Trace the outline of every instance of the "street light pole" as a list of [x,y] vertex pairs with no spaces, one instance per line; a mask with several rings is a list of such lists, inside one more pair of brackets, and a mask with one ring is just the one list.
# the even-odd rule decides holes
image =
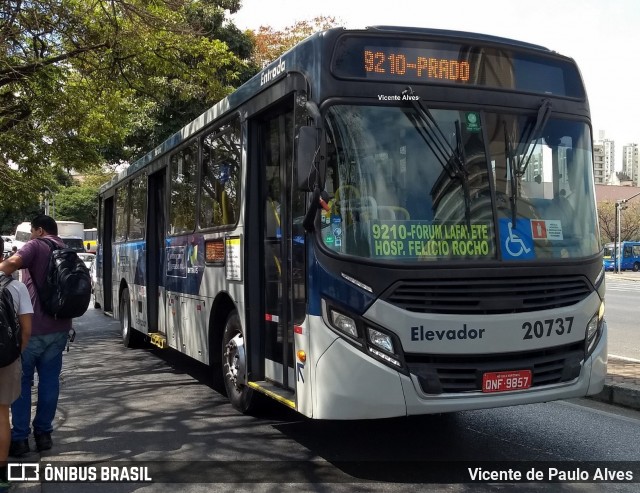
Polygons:
[[622,248],[621,241],[621,215],[622,205],[623,201],[619,200],[620,201],[616,201],[616,220],[615,228],[616,232],[614,242],[614,249],[616,261],[616,270],[619,275],[621,271],[621,252]]
[[621,215],[621,211],[627,208],[622,206],[622,205],[626,203],[632,199],[640,195],[640,192],[639,192],[626,199],[617,200],[615,205],[616,209],[616,218],[614,244],[614,251],[616,255],[616,259],[617,273],[620,274],[621,270],[621,266],[623,251],[622,253]]
[[[44,199],[44,213],[50,216],[55,219],[55,196],[53,192],[49,188],[45,186],[43,191]],[[51,207],[50,209],[49,202],[49,197],[51,197]]]

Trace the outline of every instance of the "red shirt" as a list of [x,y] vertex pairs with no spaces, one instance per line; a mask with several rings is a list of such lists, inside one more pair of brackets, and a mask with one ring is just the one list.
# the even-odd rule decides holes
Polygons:
[[[47,272],[51,250],[49,246],[46,242],[36,239],[32,239],[16,252],[16,255],[20,256],[22,260],[22,280],[28,289],[32,303],[34,311],[32,322],[32,336],[68,331],[72,328],[72,319],[56,319],[52,317],[44,312],[38,298],[37,289],[34,283],[34,279],[39,286],[44,284]],[[64,243],[59,237],[52,235],[44,236],[59,245],[64,247]]]

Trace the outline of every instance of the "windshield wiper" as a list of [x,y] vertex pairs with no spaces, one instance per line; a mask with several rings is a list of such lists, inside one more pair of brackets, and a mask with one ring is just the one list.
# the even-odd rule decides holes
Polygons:
[[527,126],[521,138],[516,151],[514,152],[512,143],[507,128],[507,122],[503,120],[505,139],[505,154],[509,170],[511,187],[511,193],[510,200],[512,212],[512,225],[515,229],[517,216],[517,201],[519,194],[518,185],[527,168],[535,149],[535,142],[540,139],[542,131],[546,125],[550,117],[552,109],[552,104],[550,100],[544,99],[539,108],[535,123]]
[[541,137],[541,133],[548,121],[550,117],[552,109],[552,104],[550,100],[544,99],[539,107],[536,120],[534,124],[528,126],[529,131],[521,140],[518,147],[517,154],[519,159],[518,166],[518,171],[520,175],[524,174],[533,154],[535,147],[535,142]]
[[[411,97],[407,99],[415,110],[415,114],[407,114],[406,116],[412,123],[451,180],[458,179],[462,185],[465,205],[465,217],[470,228],[470,193],[468,179],[468,173],[461,136],[459,120],[455,122],[456,150],[452,147],[435,119],[428,108],[418,99]],[[412,87],[407,87],[402,95],[415,96]]]
[[469,231],[471,231],[471,198],[468,175],[469,175],[466,163],[466,158],[464,152],[464,147],[462,141],[460,124],[457,119],[455,122],[456,147],[457,145],[456,154],[460,170],[457,176],[461,183],[463,190],[465,209],[465,217]]
[[513,148],[509,133],[507,129],[507,122],[503,120],[505,144],[505,152],[506,162],[509,172],[511,193],[509,198],[512,214],[512,227],[516,228],[517,210],[517,185],[518,185],[516,177],[517,173],[515,166],[513,152]]

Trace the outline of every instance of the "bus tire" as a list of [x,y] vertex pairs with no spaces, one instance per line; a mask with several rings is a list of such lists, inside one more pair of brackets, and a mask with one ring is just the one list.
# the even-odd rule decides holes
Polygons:
[[635,262],[632,269],[634,272],[638,272],[640,269],[640,264],[639,262]]
[[222,342],[222,372],[227,396],[234,408],[243,413],[248,413],[253,411],[255,407],[254,403],[255,399],[254,391],[246,385],[246,352],[244,346],[244,337],[239,316],[236,310],[233,310],[227,318],[225,325]]
[[123,346],[130,348],[138,347],[140,345],[143,335],[131,327],[131,313],[129,291],[126,287],[122,292],[120,302],[120,323]]

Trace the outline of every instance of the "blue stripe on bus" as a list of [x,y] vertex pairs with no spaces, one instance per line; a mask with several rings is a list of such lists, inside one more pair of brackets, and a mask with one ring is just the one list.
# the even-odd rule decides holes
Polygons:
[[187,235],[167,238],[165,242],[165,255],[164,259],[166,276],[165,281],[166,289],[170,291],[194,295],[198,295],[203,278],[205,266],[205,259],[204,236],[201,234],[189,234]]
[[[202,234],[191,234],[183,236],[167,238],[161,255],[162,263],[159,281],[160,285],[171,291],[185,294],[198,295],[203,278],[205,265],[204,258],[204,239]],[[136,241],[127,243],[114,244],[112,261],[118,276],[125,274],[130,283],[130,277],[133,273],[133,283],[137,285],[146,285],[146,241]]]
[[146,241],[135,241],[133,242],[115,244],[112,253],[112,263],[115,267],[114,273],[121,278],[123,273],[127,279],[130,279],[129,275],[133,272],[133,283],[137,285],[146,285],[145,265],[146,251]]
[[347,305],[354,313],[359,315],[365,312],[371,304],[375,301],[375,297],[352,284],[341,277],[334,274],[326,270],[317,259],[312,246],[309,247],[309,282],[308,291],[309,295],[308,314],[317,316],[321,316],[321,302],[322,298],[337,302],[338,304]]

